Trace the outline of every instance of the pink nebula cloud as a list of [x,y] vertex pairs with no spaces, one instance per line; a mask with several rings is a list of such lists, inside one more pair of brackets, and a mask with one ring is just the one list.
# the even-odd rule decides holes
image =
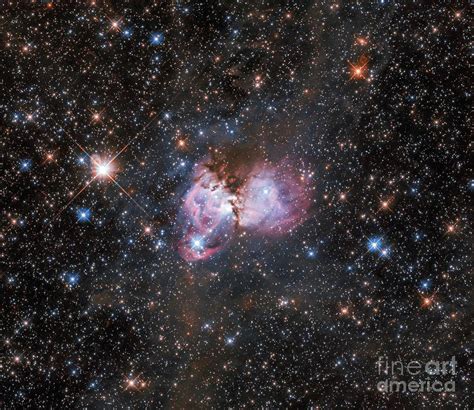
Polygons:
[[182,227],[182,237],[178,245],[179,254],[187,261],[194,261],[207,259],[224,248],[236,232],[243,230],[263,235],[283,235],[296,227],[306,219],[310,201],[308,181],[297,174],[287,161],[272,164],[261,160],[251,166],[247,164],[238,168],[231,173],[226,171],[225,167],[214,167],[204,161],[198,165],[192,185],[184,197],[180,220]]

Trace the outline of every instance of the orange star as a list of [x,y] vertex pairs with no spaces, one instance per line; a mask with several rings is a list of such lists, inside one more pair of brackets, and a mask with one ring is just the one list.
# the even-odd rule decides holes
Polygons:
[[367,57],[363,56],[358,60],[358,62],[354,64],[350,62],[349,61],[350,69],[350,80],[354,80],[353,79],[357,80],[366,79],[368,61]]

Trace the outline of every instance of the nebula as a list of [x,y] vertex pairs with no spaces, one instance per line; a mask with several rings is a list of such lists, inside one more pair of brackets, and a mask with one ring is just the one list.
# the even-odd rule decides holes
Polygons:
[[308,181],[297,174],[293,167],[285,159],[275,163],[262,160],[252,160],[232,164],[228,161],[210,160],[206,159],[197,166],[192,185],[183,198],[183,204],[180,215],[180,229],[182,237],[178,244],[178,251],[185,261],[195,261],[207,259],[224,248],[237,232],[245,230],[256,234],[276,236],[287,233],[305,220],[310,203],[309,186]]
[[228,190],[223,182],[218,180],[215,174],[200,164],[192,187],[186,194],[183,205],[184,235],[179,245],[179,252],[184,259],[189,261],[206,259],[221,249],[230,238],[234,228],[234,212],[233,203],[234,197]]
[[309,202],[309,197],[306,193],[307,189],[307,184],[296,176],[290,167],[280,164],[276,166],[266,165],[256,167],[255,172],[250,175],[247,183],[243,186],[239,196],[238,219],[239,226],[265,234],[284,234],[303,221]]

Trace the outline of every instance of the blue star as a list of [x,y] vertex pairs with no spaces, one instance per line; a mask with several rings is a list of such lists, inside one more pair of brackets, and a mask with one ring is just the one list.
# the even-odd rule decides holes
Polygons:
[[385,247],[381,249],[380,249],[379,253],[380,257],[385,258],[389,257],[390,253],[390,249],[389,247]]
[[191,239],[191,248],[194,250],[198,251],[202,251],[204,248],[204,242],[203,238],[199,236],[196,236]]
[[369,239],[367,247],[368,247],[369,252],[376,252],[381,250],[382,242],[382,238],[380,237],[374,237]]
[[87,163],[87,157],[84,155],[82,155],[77,158],[77,163],[80,165],[86,165]]
[[420,282],[420,288],[422,291],[426,291],[430,289],[431,285],[431,279],[427,279]]
[[160,240],[156,241],[155,245],[155,249],[160,249],[164,247],[165,246],[165,242],[163,240],[159,239]]
[[90,222],[91,213],[90,209],[86,208],[79,208],[76,212],[77,221],[80,222]]
[[315,259],[316,255],[316,250],[312,249],[308,249],[307,253],[307,257],[310,259]]
[[130,28],[124,28],[122,31],[122,37],[126,38],[127,39],[131,38],[132,34],[133,34],[133,30]]
[[163,33],[159,32],[155,32],[151,34],[150,39],[150,44],[154,46],[161,45],[164,41],[164,37]]
[[20,162],[20,171],[22,172],[26,172],[30,170],[31,168],[32,163],[30,159],[25,159]]
[[417,241],[421,241],[425,238],[425,234],[424,233],[420,231],[416,231],[413,236],[414,240],[414,241],[419,242]]
[[79,275],[75,273],[67,273],[63,275],[63,279],[69,287],[72,287],[78,284],[79,280]]

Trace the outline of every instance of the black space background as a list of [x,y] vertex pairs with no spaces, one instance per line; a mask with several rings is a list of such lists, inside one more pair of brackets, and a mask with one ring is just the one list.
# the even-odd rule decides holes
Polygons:
[[[473,177],[470,156],[471,71],[469,67],[471,7],[466,3],[432,2],[386,2],[243,1],[175,2],[68,2],[0,3],[1,212],[0,319],[0,403],[3,407],[180,408],[309,408],[470,408],[470,365],[472,345],[472,207]],[[270,156],[286,153],[296,166],[315,171],[311,218],[283,238],[253,237],[238,238],[209,261],[190,264],[180,259],[176,249],[181,198],[192,183],[192,169],[211,149],[256,144]],[[459,360],[455,393],[378,393],[377,357],[386,355],[391,360]],[[110,157],[130,142],[118,161],[117,180],[146,213],[112,184],[95,181],[69,205],[69,200],[90,178],[90,165],[78,162],[84,150]],[[349,62],[356,63],[363,55],[369,59],[364,79],[351,79]],[[390,251],[387,258],[368,252],[367,243],[377,236]],[[82,223],[75,215],[79,208],[91,209],[90,222]],[[151,35],[158,32],[165,36],[162,44],[152,45]],[[100,122],[92,121],[93,112],[102,112]],[[383,200],[390,200],[390,210],[380,209]],[[113,30],[112,21],[119,21],[120,30]],[[186,141],[185,149],[178,148],[180,138]]]

